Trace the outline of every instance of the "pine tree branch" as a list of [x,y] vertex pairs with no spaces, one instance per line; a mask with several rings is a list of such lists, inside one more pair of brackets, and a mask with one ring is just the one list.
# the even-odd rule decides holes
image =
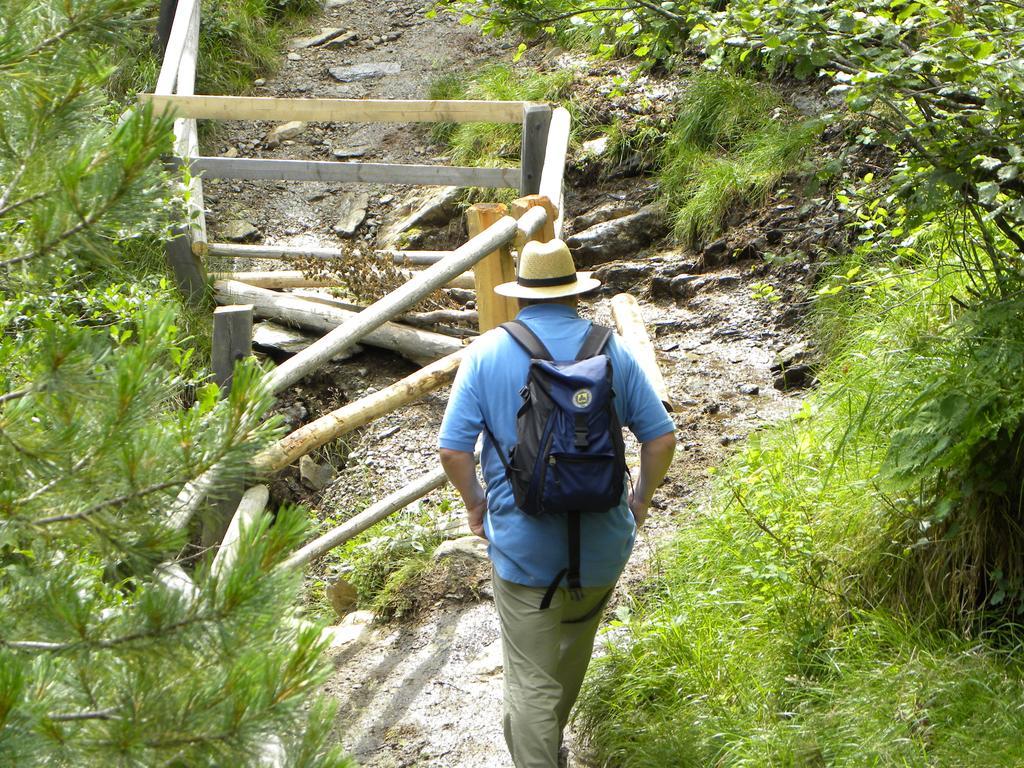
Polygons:
[[65,473],[55,478],[49,482],[38,488],[27,496],[21,498],[15,501],[15,506],[20,506],[31,502],[48,492],[61,483],[65,482],[73,474],[78,472],[93,461],[99,453],[99,449],[93,449],[78,461]]
[[53,194],[55,190],[46,190],[34,194],[26,198],[21,199],[9,204],[5,207],[0,209],[0,216],[4,216],[19,208],[33,203],[48,196],[48,195]]
[[165,637],[195,625],[220,622],[226,618],[223,612],[219,611],[205,616],[195,616],[172,623],[114,638],[103,640],[84,639],[65,643],[58,643],[43,641],[20,641],[0,639],[0,645],[14,650],[44,652],[58,654],[81,649],[102,650],[110,649],[139,641]]
[[99,502],[79,512],[53,516],[39,519],[31,523],[40,526],[69,521],[84,519],[98,512],[111,507],[118,508],[131,501],[167,488],[180,486],[190,481],[180,478],[153,484],[126,494]]
[[100,720],[108,720],[113,719],[118,709],[112,708],[102,710],[81,712],[73,713],[51,713],[47,715],[48,720],[59,722],[68,722],[99,719]]
[[25,388],[5,393],[0,396],[0,405],[3,405],[9,402],[19,399],[28,395],[35,391],[35,388],[31,387],[25,387]]

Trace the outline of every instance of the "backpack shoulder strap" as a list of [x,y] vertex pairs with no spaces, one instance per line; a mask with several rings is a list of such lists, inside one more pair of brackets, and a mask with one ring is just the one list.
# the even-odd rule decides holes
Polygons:
[[593,323],[576,357],[576,361],[581,361],[602,353],[612,334],[612,329],[607,327],[601,326]]
[[500,325],[517,343],[527,351],[531,358],[552,361],[553,357],[540,339],[525,323],[519,320],[513,320]]

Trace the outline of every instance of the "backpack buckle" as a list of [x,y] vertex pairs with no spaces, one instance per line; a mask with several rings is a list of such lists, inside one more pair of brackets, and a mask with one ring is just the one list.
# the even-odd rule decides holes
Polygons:
[[576,413],[575,418],[575,427],[574,431],[575,443],[575,448],[579,450],[584,450],[588,448],[589,444],[587,419],[585,414]]

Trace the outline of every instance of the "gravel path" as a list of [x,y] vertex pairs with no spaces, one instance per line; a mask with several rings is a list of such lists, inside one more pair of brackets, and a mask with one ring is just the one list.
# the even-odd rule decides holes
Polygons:
[[[484,572],[469,574],[478,602],[441,594],[413,624],[370,626],[360,623],[361,613],[342,622],[332,654],[335,671],[324,691],[339,702],[336,736],[361,765],[374,767],[499,768],[509,765],[500,727],[501,676],[498,626]],[[613,604],[623,601],[650,576],[649,566],[655,546],[697,513],[707,493],[709,473],[751,430],[795,411],[799,399],[773,389],[770,367],[777,352],[798,340],[784,319],[784,305],[753,297],[754,284],[774,284],[784,296],[788,289],[761,264],[747,262],[704,272],[686,300],[642,301],[645,319],[653,331],[668,385],[679,405],[674,415],[680,443],[672,473],[655,498],[651,522],[643,531]],[[278,75],[257,87],[256,95],[424,98],[431,81],[443,73],[472,69],[499,56],[508,61],[513,43],[487,39],[448,16],[426,19],[417,3],[330,0],[322,19],[310,24],[310,35],[325,26],[354,31],[349,43],[289,50]],[[222,239],[239,220],[254,226],[259,243],[311,246],[369,246],[382,220],[411,193],[403,188],[290,183],[207,182],[211,239]],[[323,493],[309,491],[293,468],[276,480],[275,498],[302,498],[321,519],[341,520],[436,465],[436,435],[447,393],[442,390],[349,436],[317,454],[316,460],[338,466],[338,475]],[[368,161],[444,163],[442,147],[432,145],[424,126],[312,124],[274,149],[262,143],[271,124],[228,123],[206,150],[207,154],[324,159],[348,156]],[[306,379],[282,398],[282,412],[292,424],[301,423],[411,372],[411,363],[369,348]],[[569,190],[568,221],[600,202],[636,195],[636,181],[620,180]],[[359,64],[398,64],[398,72],[352,83],[339,83],[329,69]],[[333,231],[351,206],[353,195],[367,197],[367,217],[350,238]],[[634,262],[679,260],[695,256],[675,251],[649,251],[633,258]],[[582,310],[599,321],[611,323],[608,295]]]

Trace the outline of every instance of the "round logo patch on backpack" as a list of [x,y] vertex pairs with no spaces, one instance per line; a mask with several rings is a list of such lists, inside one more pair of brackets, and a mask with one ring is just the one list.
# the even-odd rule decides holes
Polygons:
[[575,392],[572,399],[575,406],[581,409],[584,409],[588,407],[592,401],[592,394],[590,389],[580,389]]

